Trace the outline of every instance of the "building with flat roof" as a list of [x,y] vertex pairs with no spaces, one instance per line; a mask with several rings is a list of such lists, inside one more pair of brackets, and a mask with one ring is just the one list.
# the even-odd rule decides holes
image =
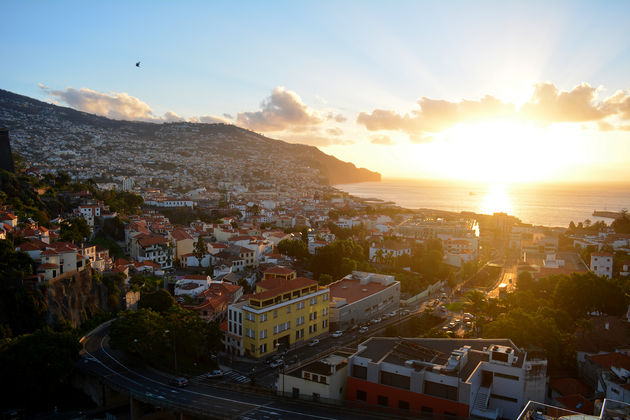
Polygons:
[[417,411],[425,414],[492,419],[505,418],[516,418],[529,400],[544,400],[546,393],[546,360],[530,358],[509,339],[446,339],[373,337],[360,344],[356,353],[349,358],[347,400],[362,401],[369,404]]
[[280,349],[285,349],[329,332],[329,287],[320,287],[316,281],[301,277],[294,277],[289,273],[285,276],[267,278],[257,284],[255,292],[245,297],[244,301],[228,306],[228,323],[226,351],[256,358],[266,357]]
[[330,321],[333,329],[345,329],[355,324],[364,322],[399,308],[400,296],[400,282],[396,281],[394,276],[356,271],[353,272],[340,280],[329,285],[331,298],[330,309]]
[[330,403],[341,403],[346,399],[348,366],[348,358],[352,353],[341,351],[336,351],[324,357],[297,367],[283,370],[278,376],[276,383],[277,394],[312,401],[324,401]]

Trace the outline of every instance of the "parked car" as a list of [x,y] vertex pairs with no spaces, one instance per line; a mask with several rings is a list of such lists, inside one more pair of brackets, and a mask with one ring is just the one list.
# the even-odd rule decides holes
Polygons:
[[276,368],[280,366],[284,365],[284,360],[282,359],[279,359],[275,360],[270,363],[270,367],[272,368]]
[[374,319],[370,322],[375,323],[379,323],[383,320],[380,317],[375,319]]
[[344,333],[340,330],[338,330],[332,333],[332,335],[333,338],[338,338],[342,336],[343,334]]
[[188,386],[189,382],[186,378],[182,377],[174,377],[176,378],[172,378],[169,382],[170,385],[182,388]]
[[362,334],[367,332],[368,330],[368,328],[364,326],[359,329],[359,333],[361,333]]
[[311,340],[308,345],[311,347],[312,347],[318,344],[319,343],[319,339],[315,338],[316,339]]
[[221,369],[217,369],[207,373],[206,376],[208,378],[218,378],[224,376],[225,372],[224,373]]
[[404,311],[403,309],[400,313],[402,314],[401,315],[405,316],[410,314],[410,311],[406,309]]
[[393,311],[387,315],[391,316],[389,317],[393,317],[397,315],[397,312],[395,311]]

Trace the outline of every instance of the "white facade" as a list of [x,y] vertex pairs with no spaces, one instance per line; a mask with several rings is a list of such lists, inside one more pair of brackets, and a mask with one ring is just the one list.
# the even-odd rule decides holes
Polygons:
[[609,278],[612,278],[613,264],[613,258],[611,254],[601,253],[592,253],[591,256],[590,270],[597,275]]

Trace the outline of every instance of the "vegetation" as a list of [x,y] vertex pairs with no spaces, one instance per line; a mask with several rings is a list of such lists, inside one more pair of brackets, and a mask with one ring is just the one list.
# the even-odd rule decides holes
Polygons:
[[146,293],[141,294],[141,297],[138,303],[138,309],[146,308],[162,314],[168,311],[175,303],[173,296],[165,289],[161,289],[154,292]]
[[133,312],[126,312],[112,324],[110,334],[112,347],[122,350],[134,358],[150,364],[162,366],[167,362],[174,370],[189,369],[197,363],[210,363],[212,354],[216,353],[221,347],[222,332],[217,323],[207,323],[198,316],[195,312],[183,309],[176,304],[161,313],[146,308]]
[[295,258],[302,261],[307,260],[310,256],[307,244],[303,241],[299,240],[286,239],[279,242],[277,247],[278,247],[279,252],[290,257]]
[[90,238],[91,233],[90,228],[85,219],[81,217],[71,219],[62,221],[60,224],[60,240],[75,243],[81,243]]
[[314,278],[319,279],[320,274],[329,274],[334,279],[339,279],[355,270],[369,270],[370,266],[367,260],[364,249],[350,238],[346,240],[337,240],[328,245],[318,248],[311,260],[311,270],[314,274]]

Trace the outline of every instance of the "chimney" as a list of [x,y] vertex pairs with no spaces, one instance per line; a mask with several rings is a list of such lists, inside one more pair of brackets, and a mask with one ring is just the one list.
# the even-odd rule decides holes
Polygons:
[[13,158],[10,145],[9,132],[7,128],[0,127],[0,168],[12,173],[16,171],[15,170]]

